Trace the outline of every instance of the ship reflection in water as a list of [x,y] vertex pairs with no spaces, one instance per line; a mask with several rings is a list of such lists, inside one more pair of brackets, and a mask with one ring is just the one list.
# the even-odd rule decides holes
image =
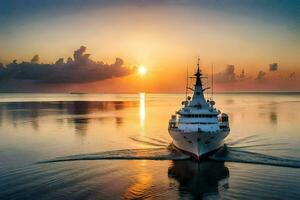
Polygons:
[[188,160],[189,161],[173,161],[172,165],[168,168],[168,176],[178,181],[179,186],[179,190],[180,196],[186,194],[194,199],[202,199],[206,197],[219,197],[219,190],[223,188],[224,189],[228,188],[229,170],[224,164],[224,162],[219,162],[209,161],[200,163]]
[[150,197],[160,196],[161,199],[165,194],[167,200],[172,196],[162,193],[157,195],[157,191],[163,191],[174,190],[178,191],[178,196],[189,199],[220,198],[219,191],[228,189],[229,169],[224,164],[224,162],[207,161],[207,162],[200,163],[190,160],[171,161],[166,172],[170,182],[169,188],[159,185],[167,181],[160,178],[164,176],[164,170],[159,170],[159,166],[152,168],[153,161],[142,160],[140,161],[133,161],[134,171],[137,173],[129,177],[134,181],[126,189],[122,196],[125,199],[143,199]]

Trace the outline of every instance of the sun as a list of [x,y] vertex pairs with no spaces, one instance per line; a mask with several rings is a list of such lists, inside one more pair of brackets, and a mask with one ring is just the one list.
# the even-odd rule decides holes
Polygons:
[[138,69],[138,73],[141,75],[146,75],[147,71],[147,68],[144,66],[140,66]]

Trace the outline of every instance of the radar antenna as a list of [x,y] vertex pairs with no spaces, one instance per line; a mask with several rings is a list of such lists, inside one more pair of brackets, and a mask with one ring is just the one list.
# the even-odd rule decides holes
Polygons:
[[186,86],[185,90],[186,96],[186,101],[187,101],[188,87],[188,78],[189,80],[188,75],[188,66],[187,64],[186,71]]

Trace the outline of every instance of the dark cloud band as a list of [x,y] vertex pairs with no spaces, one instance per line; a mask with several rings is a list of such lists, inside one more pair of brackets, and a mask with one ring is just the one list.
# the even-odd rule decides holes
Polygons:
[[42,83],[84,83],[108,79],[115,77],[120,77],[125,76],[130,74],[135,70],[124,66],[123,60],[117,57],[115,63],[111,64],[106,64],[102,61],[100,62],[94,61],[89,58],[90,54],[85,54],[86,47],[82,46],[79,49],[74,51],[73,58],[68,58],[67,62],[65,63],[63,58],[59,58],[54,64],[39,64],[39,55],[35,55],[31,60],[31,62],[27,62],[17,63],[16,60],[6,66],[0,66],[0,80],[14,79],[23,80],[31,80]]

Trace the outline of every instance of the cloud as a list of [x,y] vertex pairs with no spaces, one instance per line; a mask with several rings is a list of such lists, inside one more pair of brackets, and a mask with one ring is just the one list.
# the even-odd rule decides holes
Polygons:
[[20,80],[32,80],[39,83],[84,83],[108,79],[115,77],[120,77],[125,76],[131,74],[135,70],[124,66],[124,62],[121,58],[117,58],[113,64],[106,64],[102,61],[100,62],[94,61],[89,58],[90,54],[85,54],[86,48],[85,46],[81,46],[80,48],[74,51],[73,58],[68,58],[67,62],[65,63],[63,58],[59,58],[54,64],[38,64],[39,60],[39,55],[35,55],[31,60],[31,62],[25,62],[19,63],[15,60],[11,63],[10,63],[0,71],[0,80],[4,81],[5,80],[15,79]]
[[224,71],[216,74],[215,77],[216,82],[232,82],[237,80],[236,77],[235,70],[235,66],[233,65],[227,65]]
[[31,58],[31,63],[38,63],[40,58],[38,54],[34,55],[32,59]]
[[278,69],[278,63],[273,63],[269,65],[269,71],[277,71]]
[[294,78],[296,73],[294,72],[293,72],[289,74],[289,80],[293,79]]
[[237,77],[241,80],[242,80],[246,78],[244,69],[242,69],[241,74]]
[[63,58],[59,58],[55,63],[55,65],[64,65],[64,59]]
[[261,81],[265,80],[266,72],[262,71],[259,71],[257,75],[256,80]]

